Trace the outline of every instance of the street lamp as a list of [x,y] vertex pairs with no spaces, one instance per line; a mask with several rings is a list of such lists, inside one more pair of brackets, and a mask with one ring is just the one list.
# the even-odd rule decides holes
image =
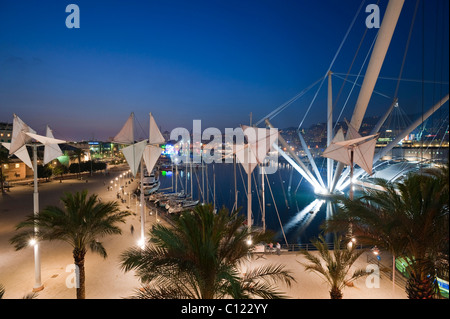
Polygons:
[[146,248],[145,247],[145,239],[146,238],[142,237],[138,240],[137,245],[142,249]]
[[374,246],[372,249],[372,253],[376,256],[377,260],[377,263],[379,269],[379,262],[381,258],[380,256],[380,252],[378,248],[376,247],[378,246]]
[[34,247],[37,243],[37,240],[34,238],[33,238],[29,240],[29,245]]
[[[15,155],[33,170],[33,182],[34,186],[33,197],[33,215],[35,219],[39,216],[39,201],[38,182],[37,165],[38,161],[37,156],[37,146],[44,146],[44,156],[43,165],[50,162],[62,154],[58,144],[66,143],[66,141],[55,139],[51,130],[48,125],[46,131],[46,136],[39,135],[21,120],[18,116],[14,114],[13,131],[18,133],[13,135],[11,141],[8,145],[3,144],[9,151],[9,155]],[[44,287],[41,282],[41,267],[39,243],[35,238],[32,238],[29,243],[34,248],[35,280],[35,284],[33,288],[35,292],[44,289]],[[32,147],[33,161],[32,163],[27,149],[27,145]],[[34,235],[39,233],[38,225],[35,221],[34,228]]]
[[376,247],[378,246],[374,246],[372,249],[372,251],[375,256],[379,256],[379,252],[380,253],[378,248]]
[[352,237],[348,243],[347,245],[348,249],[351,249],[356,242],[356,238]]

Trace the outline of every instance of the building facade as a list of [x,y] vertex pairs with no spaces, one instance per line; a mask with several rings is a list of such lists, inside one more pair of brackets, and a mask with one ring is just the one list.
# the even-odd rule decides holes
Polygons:
[[4,142],[9,143],[11,142],[12,130],[12,124],[10,123],[6,123],[0,122],[0,143]]

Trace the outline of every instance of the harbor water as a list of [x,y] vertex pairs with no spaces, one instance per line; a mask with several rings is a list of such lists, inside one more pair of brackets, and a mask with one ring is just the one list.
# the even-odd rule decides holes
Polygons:
[[[264,183],[265,189],[264,198],[266,229],[271,230],[276,233],[276,240],[284,244],[309,244],[311,239],[317,237],[321,231],[320,226],[332,213],[333,208],[330,202],[318,197],[314,193],[313,187],[303,179],[301,175],[287,163],[279,162],[277,171],[271,174],[264,175]],[[192,193],[194,199],[198,199],[200,203],[212,203],[218,209],[224,206],[231,211],[235,205],[235,196],[237,192],[237,206],[242,214],[247,215],[247,175],[240,164],[216,163],[202,166],[193,163],[192,167],[181,164],[177,168],[168,166],[160,171],[160,191],[164,192],[179,191],[184,191],[188,194]],[[252,173],[252,203],[253,225],[263,227],[261,182],[262,177],[257,167]]]

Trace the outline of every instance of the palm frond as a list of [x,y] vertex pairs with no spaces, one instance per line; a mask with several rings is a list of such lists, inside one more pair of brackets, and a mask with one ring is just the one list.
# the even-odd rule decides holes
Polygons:
[[151,292],[150,296],[178,294],[182,291],[191,298],[246,298],[248,291],[243,291],[253,286],[256,295],[265,295],[263,290],[267,290],[267,296],[281,296],[272,287],[274,282],[281,281],[289,285],[294,279],[290,273],[281,266],[275,266],[254,270],[244,279],[240,277],[237,268],[243,257],[247,256],[250,247],[246,244],[247,237],[251,234],[258,238],[258,233],[249,233],[247,229],[242,227],[243,219],[234,212],[230,214],[224,207],[215,214],[211,205],[197,206],[193,211],[183,212],[176,220],[172,227],[157,225],[150,232],[149,245],[143,250],[132,248],[123,253],[121,257],[122,267],[124,271],[134,270],[141,281],[154,288]]

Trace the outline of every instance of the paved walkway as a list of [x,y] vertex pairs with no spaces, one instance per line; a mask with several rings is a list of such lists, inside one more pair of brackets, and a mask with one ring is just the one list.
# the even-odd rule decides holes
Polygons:
[[[31,292],[34,284],[34,260],[32,248],[16,251],[8,242],[15,232],[15,225],[32,212],[33,198],[33,186],[15,186],[5,195],[0,195],[0,283],[6,288],[5,299],[19,299]],[[111,236],[101,239],[109,256],[105,259],[89,251],[86,256],[86,299],[119,299],[131,296],[140,285],[139,281],[132,272],[124,273],[120,268],[120,255],[128,248],[137,244],[140,226],[139,212],[128,217],[122,228],[122,235]],[[41,243],[41,275],[44,289],[37,294],[37,299],[72,299],[76,297],[75,289],[67,288],[66,281],[70,279],[72,272],[65,269],[73,263],[72,250],[68,244],[58,241]],[[298,263],[304,258],[294,253],[282,253],[281,255],[267,254],[260,258],[244,262],[241,271],[246,272],[251,267],[266,263],[283,264],[292,271],[297,282],[290,287],[280,286],[280,290],[285,292],[290,298],[301,299],[329,299],[328,287],[317,274],[305,272],[303,266]],[[59,198],[67,191],[79,191],[86,188],[91,192],[99,194],[103,201],[117,200],[116,191],[107,191],[111,180],[123,172],[111,170],[109,175],[96,174],[92,177],[87,175],[86,180],[65,180],[61,183],[57,180],[39,185],[40,201],[40,208],[59,203]],[[393,291],[392,282],[387,278],[382,276],[378,288],[369,288],[366,284],[366,279],[360,279],[351,287],[343,289],[344,299],[406,299],[406,294],[399,286]],[[126,195],[127,203],[120,203],[125,210],[127,205],[133,213],[136,209],[135,200],[131,198],[131,204]],[[368,264],[366,255],[362,255],[356,263],[356,267],[366,268]],[[156,216],[147,214],[146,229],[156,222]],[[134,228],[134,233],[131,232],[131,224]],[[129,185],[124,191],[134,186]]]

